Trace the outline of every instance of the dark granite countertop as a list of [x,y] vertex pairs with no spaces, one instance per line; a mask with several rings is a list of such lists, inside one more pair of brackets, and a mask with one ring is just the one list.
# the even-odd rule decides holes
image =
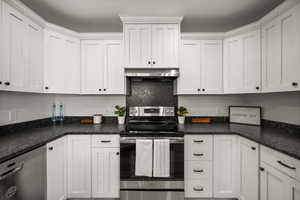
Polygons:
[[[125,134],[125,127],[122,125],[118,125],[115,123],[106,123],[99,125],[85,125],[77,123],[73,123],[53,126],[54,125],[49,125],[36,128],[27,128],[23,130],[19,130],[6,134],[0,134],[0,162],[2,162],[41,146],[62,136],[69,134]],[[297,128],[293,129],[281,128],[269,126],[254,126],[234,124],[224,123],[213,123],[211,124],[188,124],[179,126],[179,132],[183,134],[233,134],[241,136],[256,142],[289,155],[300,160],[300,129]]]

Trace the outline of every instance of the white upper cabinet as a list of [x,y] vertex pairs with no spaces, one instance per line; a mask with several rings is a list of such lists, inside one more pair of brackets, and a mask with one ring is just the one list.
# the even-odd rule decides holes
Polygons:
[[200,41],[196,40],[183,40],[181,45],[180,62],[180,75],[177,81],[177,90],[178,88],[177,94],[198,94],[200,89],[200,85],[201,81],[200,80],[201,71],[200,67],[201,65],[201,45]]
[[267,24],[263,25],[262,30],[263,46],[262,44],[263,54],[263,89],[265,92],[288,91],[300,90],[300,65],[299,67],[300,58],[299,54],[300,50],[300,4]]
[[260,31],[258,30],[252,32],[226,39],[225,38],[224,45],[224,93],[252,93],[259,92],[261,87],[261,52]]
[[219,94],[223,93],[223,42],[220,40],[202,40],[201,61],[201,93],[208,94]]
[[[0,45],[0,90],[3,90],[4,86],[3,79],[4,79],[3,74],[4,76],[4,69],[3,65],[4,55],[4,49],[5,51],[4,45]],[[3,44],[4,40],[3,33],[3,17],[2,13],[3,9],[1,8],[3,8],[3,4],[2,0],[0,0],[0,44]]]
[[4,36],[3,34],[4,39],[3,43],[4,51],[3,64],[1,72],[3,73],[3,77],[4,89],[12,91],[25,91],[26,87],[26,65],[23,63],[26,63],[25,53],[26,49],[26,20],[24,16],[19,12],[7,4],[3,3],[4,8],[3,9],[4,13],[3,14],[3,30]]
[[162,68],[178,68],[179,46],[179,25],[175,24],[155,24],[153,25],[152,26],[152,54],[151,52],[152,58],[152,63],[151,63],[153,67]]
[[80,40],[66,36],[62,34],[47,30],[45,30],[45,92],[50,93],[80,93]]
[[44,71],[43,62],[44,52],[43,45],[44,37],[42,28],[30,21],[27,25],[27,53],[26,57],[27,59],[27,91],[32,92],[43,92],[44,80]]
[[151,25],[147,24],[130,24],[125,26],[124,30],[125,48],[125,66],[134,68],[147,67],[151,66]]
[[82,57],[81,66],[81,82],[82,87],[81,94],[125,94],[125,83],[124,70],[122,64],[123,59],[122,42],[121,40],[90,40],[88,41],[82,41],[82,49],[81,53]]
[[218,40],[183,40],[181,45],[180,62],[180,75],[178,79],[177,86],[177,94],[181,95],[188,94],[221,94],[223,91],[223,70],[222,63],[223,59],[222,52],[222,41]]
[[180,30],[180,23],[183,18],[137,18],[133,17],[121,18],[124,24],[124,33],[125,55],[125,68],[147,68],[151,67],[162,68],[179,68],[179,52]]

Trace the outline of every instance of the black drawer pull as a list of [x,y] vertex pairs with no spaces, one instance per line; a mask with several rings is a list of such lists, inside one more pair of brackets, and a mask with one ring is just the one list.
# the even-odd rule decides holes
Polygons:
[[281,165],[292,170],[296,170],[296,168],[294,167],[292,167],[286,164],[279,160],[277,162]]
[[110,143],[112,141],[110,140],[101,140],[101,143]]
[[197,191],[200,192],[205,190],[202,188],[198,188],[194,187],[193,190],[195,191]]
[[251,147],[252,150],[256,150],[256,147]]
[[204,156],[204,154],[200,153],[193,153],[194,156]]
[[194,169],[193,172],[196,173],[203,173],[205,171],[203,170],[198,170]]
[[195,140],[192,142],[197,143],[203,143],[205,141],[201,140]]

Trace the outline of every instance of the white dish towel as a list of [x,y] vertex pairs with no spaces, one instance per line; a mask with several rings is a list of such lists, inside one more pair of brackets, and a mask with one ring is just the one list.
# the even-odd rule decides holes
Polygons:
[[162,139],[160,140],[154,140],[154,156],[153,175],[155,177],[169,177],[170,175],[170,141],[167,139]]
[[152,154],[153,150],[153,141],[151,140],[136,140],[136,151],[135,170],[135,175],[138,176],[143,176],[152,177],[152,168],[153,164],[152,162],[153,158]]

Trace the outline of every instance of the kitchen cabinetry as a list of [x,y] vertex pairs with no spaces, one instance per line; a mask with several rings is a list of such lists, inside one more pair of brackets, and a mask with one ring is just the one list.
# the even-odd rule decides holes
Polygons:
[[214,158],[213,162],[214,184],[213,189],[214,187],[214,198],[236,198],[239,194],[239,178],[240,176],[238,164],[238,147],[237,136],[231,135],[214,135]]
[[185,153],[184,160],[185,158],[184,164],[185,168],[184,172],[185,186],[185,198],[211,198],[213,189],[212,184],[212,157],[213,143],[213,139],[211,135],[194,135],[196,136],[186,135],[185,138]]
[[47,200],[63,200],[67,198],[67,164],[66,159],[67,161],[66,148],[66,139],[67,138],[63,137],[47,144]]
[[91,164],[92,172],[92,198],[119,198],[120,182],[120,148],[119,135],[104,135],[98,136],[94,135],[96,136],[92,136],[92,166]]
[[180,28],[179,22],[175,23],[124,23],[125,61],[125,68],[147,68],[151,67],[162,68],[178,68],[179,66],[178,59],[179,61],[179,50]]
[[255,93],[260,92],[261,88],[261,49],[260,30],[256,30],[248,33],[230,38],[224,40],[224,93]]
[[258,200],[259,198],[259,148],[258,144],[249,140],[240,137],[240,155],[239,153],[240,159],[239,158],[240,163],[239,165],[240,167],[240,199],[243,200]]
[[300,59],[299,55],[300,47],[300,5],[297,6],[280,16],[276,18],[270,22],[262,26],[262,39],[263,43],[262,47],[263,51],[263,57],[262,61],[263,65],[263,90],[266,92],[287,91],[291,91],[300,90],[300,69],[299,65]]
[[222,64],[223,60],[222,51],[222,41],[218,40],[183,40],[181,46],[181,51],[180,55],[181,59],[180,66],[180,77],[178,78],[177,93],[180,94],[219,94],[223,93],[223,69]]
[[68,182],[68,198],[91,198],[91,135],[69,135],[68,138]]
[[80,42],[78,39],[66,36],[62,34],[48,30],[45,30],[45,93],[65,93],[80,94]]
[[82,85],[81,94],[125,94],[125,85],[124,72],[122,64],[123,58],[122,41],[118,40],[86,40],[81,43],[82,47],[81,54],[82,61],[81,66],[81,87]]

